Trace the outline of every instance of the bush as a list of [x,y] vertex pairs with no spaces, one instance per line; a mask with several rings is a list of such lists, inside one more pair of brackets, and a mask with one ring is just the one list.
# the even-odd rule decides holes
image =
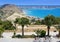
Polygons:
[[8,30],[12,30],[16,29],[10,21],[5,21],[1,24],[3,25],[3,29]]
[[35,32],[39,38],[41,31],[42,30],[37,29],[39,30],[35,30]]
[[0,29],[0,37],[2,37],[2,32],[3,34],[4,30],[1,26]]
[[34,24],[36,25],[40,25],[41,24],[40,20],[37,20],[37,22],[36,20]]
[[46,31],[42,30],[38,30],[40,29],[36,30],[35,32],[37,35],[37,37],[45,37],[46,33]]
[[40,37],[45,37],[46,33],[46,31],[42,30],[41,29]]
[[23,37],[19,34],[17,35],[13,35],[12,38],[21,38]]

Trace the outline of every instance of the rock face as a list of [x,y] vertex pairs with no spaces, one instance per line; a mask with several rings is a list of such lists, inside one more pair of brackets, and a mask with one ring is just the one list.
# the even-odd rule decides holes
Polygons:
[[[11,4],[4,4],[6,5],[2,5],[0,11],[1,9],[0,14],[2,19],[5,19],[9,17],[15,13],[20,14],[17,16],[15,17],[19,17],[19,15],[23,15],[24,15],[23,11],[21,10],[23,9],[21,9],[15,5]],[[14,18],[14,17],[15,16],[11,17]],[[2,11],[2,12],[1,13],[1,11]]]

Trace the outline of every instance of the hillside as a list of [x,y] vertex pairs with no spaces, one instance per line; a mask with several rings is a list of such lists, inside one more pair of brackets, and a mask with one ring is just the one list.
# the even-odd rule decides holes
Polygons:
[[[15,13],[18,13],[20,15],[24,15],[23,11],[21,10],[23,9],[21,9],[15,5],[11,4],[4,4],[6,5],[2,5],[0,8],[0,15],[2,19],[6,19],[7,18]],[[14,17],[13,16],[13,18],[14,18]]]

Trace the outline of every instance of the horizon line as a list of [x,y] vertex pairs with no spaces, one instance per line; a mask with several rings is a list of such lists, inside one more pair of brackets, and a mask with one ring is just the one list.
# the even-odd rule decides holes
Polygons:
[[[33,6],[37,5],[35,6],[42,6],[40,5],[44,6],[42,5],[49,6],[57,6],[55,5],[60,6],[60,4],[39,4],[41,5],[35,4],[36,5],[33,4],[29,4]],[[16,4],[7,3],[7,4],[16,5],[24,5],[28,6],[29,5],[28,4]],[[6,5],[4,4],[0,4],[1,5]]]

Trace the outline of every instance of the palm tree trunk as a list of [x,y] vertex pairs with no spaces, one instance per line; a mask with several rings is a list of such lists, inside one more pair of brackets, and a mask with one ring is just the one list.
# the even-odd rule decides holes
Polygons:
[[22,38],[24,35],[24,25],[22,25]]
[[49,36],[50,25],[49,27],[48,25],[47,30],[48,28],[48,32],[47,36]]

